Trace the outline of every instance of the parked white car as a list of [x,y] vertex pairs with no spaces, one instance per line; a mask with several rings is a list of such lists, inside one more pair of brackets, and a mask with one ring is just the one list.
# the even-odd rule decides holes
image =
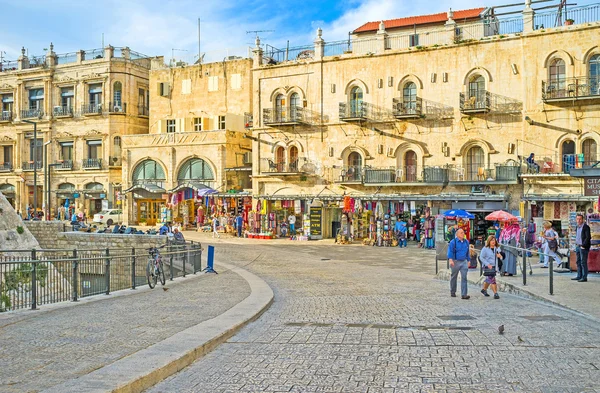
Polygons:
[[93,218],[93,222],[105,224],[109,226],[115,223],[122,223],[122,209],[108,209],[95,214]]

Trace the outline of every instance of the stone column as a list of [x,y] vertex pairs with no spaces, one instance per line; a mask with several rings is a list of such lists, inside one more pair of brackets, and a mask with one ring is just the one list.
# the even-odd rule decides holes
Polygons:
[[525,5],[525,7],[523,13],[523,22],[524,26],[523,31],[525,33],[529,33],[534,31],[534,16],[535,12],[534,11],[531,7],[531,0],[526,0]]
[[109,60],[113,58],[114,56],[114,48],[111,46],[109,45],[104,48],[104,58],[105,60]]
[[379,25],[379,29],[378,29],[376,37],[377,37],[377,53],[384,53],[386,49],[386,43],[388,36],[387,32],[386,32],[384,23],[382,20]]
[[57,58],[56,54],[53,50],[54,47],[52,42],[46,55],[46,66],[50,68],[51,67],[53,67],[57,65]]
[[77,53],[77,63],[80,64],[85,60],[85,51],[81,50],[80,49]]
[[18,70],[25,70],[29,68],[29,60],[25,53],[27,52],[23,46],[21,52],[23,53],[22,54],[18,59]]
[[450,45],[455,43],[457,39],[460,39],[460,37],[457,37],[456,32],[457,25],[455,21],[453,20],[454,12],[450,8],[447,14],[448,18],[448,19],[445,25],[445,29],[447,33],[447,41]]
[[122,57],[127,60],[130,60],[130,49],[129,47],[125,47],[121,49]]
[[263,63],[263,51],[261,47],[260,46],[260,40],[258,36],[257,36],[255,40],[255,47],[253,50],[253,67],[256,68],[260,67]]
[[315,54],[314,58],[316,59],[314,60],[321,60],[324,56],[324,46],[325,42],[322,38],[322,29],[318,27],[317,32],[317,37],[314,41],[315,48],[314,50]]

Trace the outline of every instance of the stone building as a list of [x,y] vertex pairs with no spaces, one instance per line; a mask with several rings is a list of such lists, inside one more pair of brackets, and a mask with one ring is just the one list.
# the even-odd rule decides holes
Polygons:
[[[37,209],[48,205],[48,190],[52,215],[56,214],[59,205],[75,206],[77,211],[85,209],[90,216],[102,209],[118,205],[116,196],[121,189],[121,148],[123,135],[148,133],[148,79],[150,59],[127,48],[116,48],[109,46],[107,48],[56,55],[51,44],[46,55],[41,57],[27,56],[24,48],[18,61],[0,63],[0,101],[2,106],[0,122],[0,189],[15,208],[25,214],[26,206],[37,200]],[[37,196],[34,192],[34,168],[37,173]],[[46,186],[45,175],[50,171],[50,186]],[[26,121],[36,122],[37,136],[33,131],[33,125]]]
[[151,226],[166,219],[184,223],[193,223],[200,195],[208,193],[238,193],[251,189],[251,140],[245,137],[246,121],[245,114],[251,112],[252,78],[252,60],[234,58],[215,63],[190,65],[177,63],[172,67],[165,65],[162,59],[153,60],[150,75],[150,133],[146,135],[132,135],[123,138],[123,158],[129,164],[123,168],[122,180],[126,197],[125,210],[125,221],[131,223],[145,223]]
[[[406,202],[411,211],[459,208],[482,213],[504,208],[526,215],[541,216],[540,204],[546,203],[544,218],[557,219],[553,209],[578,210],[590,205],[592,198],[584,196],[582,182],[569,176],[570,169],[598,159],[600,95],[600,51],[597,40],[600,29],[595,6],[583,7],[557,16],[557,11],[536,14],[527,0],[525,9],[515,18],[500,20],[484,9],[450,12],[440,20],[439,15],[412,18],[409,28],[400,20],[369,23],[357,29],[349,41],[326,43],[319,28],[313,48],[302,47],[265,53],[258,44],[254,50],[253,197],[271,202],[273,211],[284,210],[283,217],[300,203],[305,214],[312,205],[322,208],[322,236],[331,236],[341,220],[340,200],[347,196],[366,201]],[[534,152],[534,164],[525,160]],[[468,15],[458,23],[456,15]],[[282,200],[296,201],[291,207]],[[535,206],[520,204],[524,199]]]

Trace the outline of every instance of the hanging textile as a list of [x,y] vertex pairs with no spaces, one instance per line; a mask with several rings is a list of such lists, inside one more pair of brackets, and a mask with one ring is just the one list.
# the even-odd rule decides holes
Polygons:
[[549,220],[551,221],[553,220],[554,210],[554,202],[544,202],[544,213],[543,211],[544,218],[545,220]]

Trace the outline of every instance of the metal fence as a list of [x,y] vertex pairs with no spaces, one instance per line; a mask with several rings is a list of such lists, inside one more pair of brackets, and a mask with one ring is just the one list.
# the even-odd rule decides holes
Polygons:
[[[35,309],[40,305],[71,301],[76,301],[82,297],[104,294],[136,287],[147,284],[146,268],[150,258],[149,249],[125,249],[59,250],[3,250],[0,259],[0,312],[29,308]],[[202,248],[200,243],[190,242],[182,245],[169,244],[161,254],[166,278],[171,280],[201,271],[201,260]]]

